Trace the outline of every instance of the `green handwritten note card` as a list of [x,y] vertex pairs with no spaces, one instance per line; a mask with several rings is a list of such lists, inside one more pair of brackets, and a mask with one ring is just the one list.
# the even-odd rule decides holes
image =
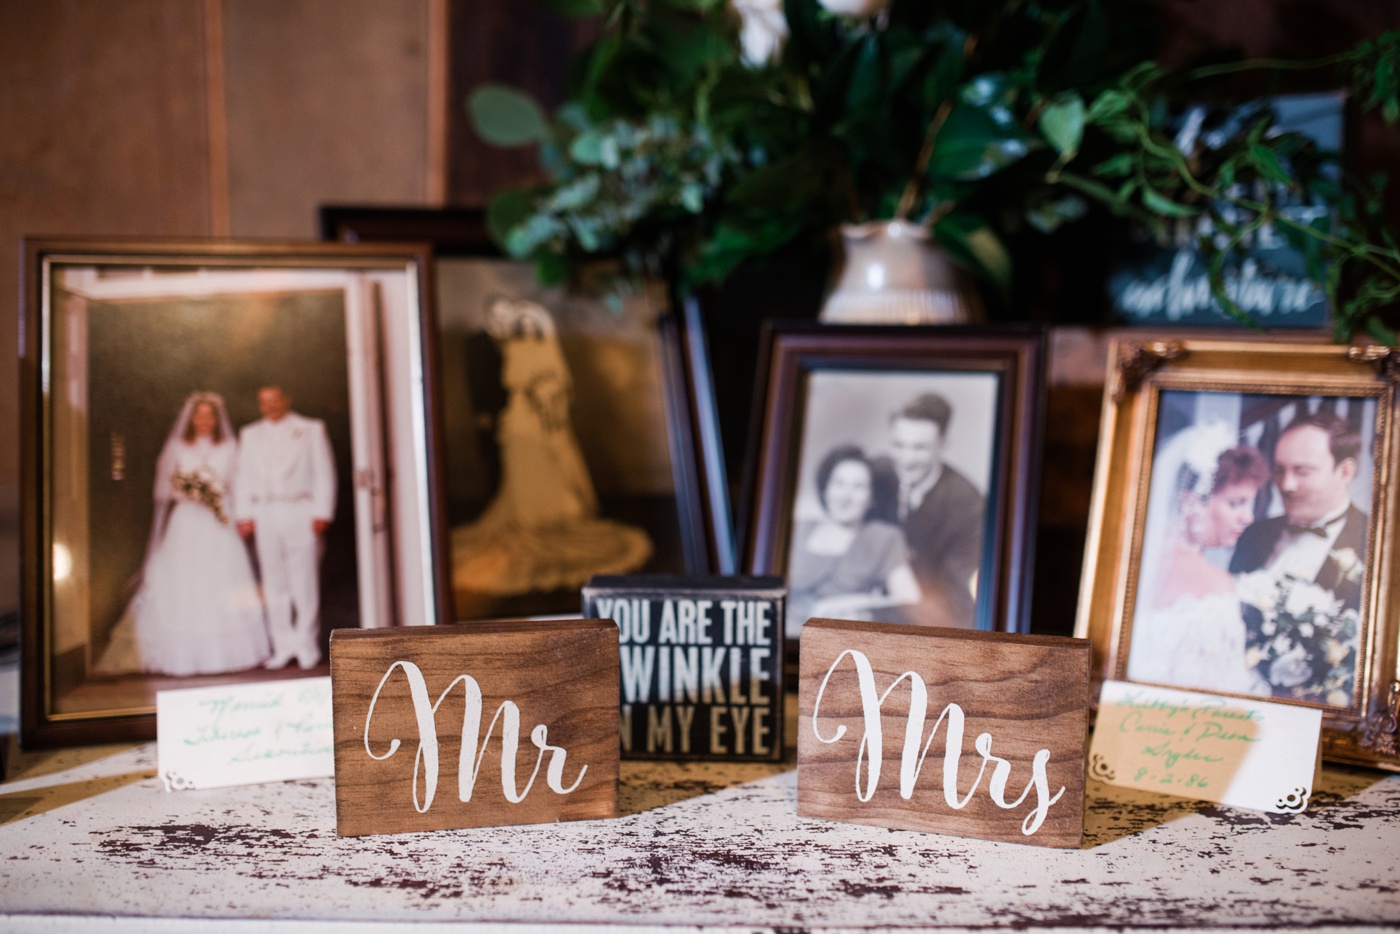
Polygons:
[[318,677],[157,692],[157,744],[159,773],[168,791],[260,783],[329,776],[334,774],[331,686],[330,677]]
[[1090,777],[1106,783],[1274,813],[1300,812],[1308,805],[1320,762],[1321,710],[1115,681],[1103,684],[1090,750]]

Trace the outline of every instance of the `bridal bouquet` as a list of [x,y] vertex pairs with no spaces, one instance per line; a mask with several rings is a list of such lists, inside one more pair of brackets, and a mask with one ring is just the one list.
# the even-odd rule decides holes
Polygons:
[[1277,577],[1264,570],[1241,576],[1237,590],[1244,605],[1249,633],[1246,664],[1260,672],[1276,696],[1346,707],[1351,701],[1354,681],[1359,614],[1355,609],[1345,608],[1329,589],[1288,574]]
[[201,467],[191,472],[176,472],[172,474],[172,485],[179,496],[190,501],[204,505],[212,511],[221,524],[228,525],[228,518],[224,506],[225,487],[219,477],[207,468]]

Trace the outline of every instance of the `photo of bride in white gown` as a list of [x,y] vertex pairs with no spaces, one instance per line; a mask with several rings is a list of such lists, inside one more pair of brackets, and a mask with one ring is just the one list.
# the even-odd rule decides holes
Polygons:
[[1206,557],[1207,549],[1232,549],[1254,517],[1255,497],[1270,478],[1267,464],[1259,450],[1240,443],[1238,434],[1219,421],[1185,428],[1173,435],[1154,457],[1127,668],[1128,679],[1183,688],[1267,696],[1270,690],[1246,663],[1246,628],[1234,577]]
[[139,585],[96,667],[99,674],[143,673],[183,676],[241,671],[262,665],[272,654],[263,605],[249,555],[231,520],[232,489],[236,481],[237,441],[221,395],[195,391],[186,400],[159,456],[155,479],[153,524]]
[[502,382],[509,396],[497,424],[501,458],[501,485],[478,519],[452,530],[453,585],[460,591],[507,595],[579,587],[593,574],[624,573],[640,569],[652,554],[652,543],[645,530],[600,517],[597,496],[575,436],[571,418],[572,382],[552,316],[543,306],[527,300],[496,299],[491,305],[486,328],[499,346],[502,359]]

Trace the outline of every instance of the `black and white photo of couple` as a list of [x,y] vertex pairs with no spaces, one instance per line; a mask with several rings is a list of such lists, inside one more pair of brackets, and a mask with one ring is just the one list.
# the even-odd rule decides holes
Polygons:
[[182,677],[296,665],[305,671],[320,664],[320,569],[324,535],[334,520],[337,494],[334,457],[324,421],[295,412],[291,396],[278,384],[263,384],[255,394],[260,417],[235,432],[222,394],[203,390],[190,393],[175,419],[156,463],[151,530],[136,589],[95,668],[98,675],[143,673]]
[[[982,569],[994,430],[996,377],[983,374],[824,374],[812,378],[787,567],[789,591],[787,634],[792,638],[809,618],[822,617],[971,628],[977,624],[978,580]],[[844,408],[862,408],[863,415],[847,417]]]
[[1347,707],[1353,704],[1373,479],[1369,465],[1370,437],[1375,415],[1375,400],[1180,392],[1164,392],[1151,476],[1127,666],[1127,678],[1172,686]]

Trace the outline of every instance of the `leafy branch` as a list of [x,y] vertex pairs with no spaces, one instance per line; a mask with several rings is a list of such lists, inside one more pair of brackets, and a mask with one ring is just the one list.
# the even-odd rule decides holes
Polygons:
[[1023,222],[1047,235],[1082,217],[1093,203],[1162,234],[1193,230],[1208,264],[1210,289],[1225,311],[1248,324],[1254,322],[1231,290],[1231,260],[1258,238],[1283,238],[1305,256],[1308,277],[1325,289],[1340,340],[1363,328],[1382,340],[1395,340],[1377,314],[1400,298],[1400,250],[1382,215],[1377,184],[1355,179],[1301,134],[1281,132],[1268,108],[1185,135],[1169,121],[1170,101],[1219,100],[1211,82],[1239,72],[1332,69],[1360,107],[1400,124],[1400,33],[1386,33],[1337,55],[1311,61],[1253,60],[1172,72],[1153,63],[1147,0],[892,1],[878,20],[835,16],[814,0],[781,0],[788,38],[778,58],[749,62],[740,56],[739,20],[728,0],[540,0],[560,12],[604,18],[603,36],[574,63],[570,103],[548,117],[527,97],[496,85],[476,89],[468,104],[478,133],[503,145],[537,145],[549,183],[501,193],[488,209],[492,232],[511,255],[535,260],[547,281],[559,280],[582,258],[609,253],[637,273],[668,269],[689,289],[804,237],[816,242],[840,223],[895,217],[923,224],[959,260],[1003,292],[1011,283],[1012,259],[1003,239],[1009,223]]
[[[1278,68],[1278,62],[1244,62],[1195,70],[1182,78],[1156,66],[1145,66],[1126,75],[1118,87],[1102,92],[1086,109],[1085,132],[1099,130],[1121,145],[1119,151],[1089,167],[1088,176],[1058,170],[1049,179],[1102,203],[1118,213],[1161,230],[1169,222],[1203,222],[1197,240],[1208,262],[1210,289],[1225,311],[1247,325],[1257,324],[1234,297],[1226,280],[1226,265],[1238,248],[1260,233],[1274,228],[1304,254],[1309,277],[1321,285],[1334,312],[1334,337],[1345,341],[1360,329],[1389,344],[1397,337],[1377,314],[1400,298],[1400,256],[1394,236],[1382,223],[1379,187],[1344,173],[1336,153],[1322,153],[1302,134],[1280,132],[1267,109],[1241,122],[1240,129],[1207,146],[1200,132],[1187,142],[1167,136],[1153,106],[1169,84],[1185,84],[1240,71]],[[1378,109],[1390,125],[1400,120],[1400,32],[1368,41],[1343,54],[1290,67],[1343,67],[1355,85],[1362,109]]]

